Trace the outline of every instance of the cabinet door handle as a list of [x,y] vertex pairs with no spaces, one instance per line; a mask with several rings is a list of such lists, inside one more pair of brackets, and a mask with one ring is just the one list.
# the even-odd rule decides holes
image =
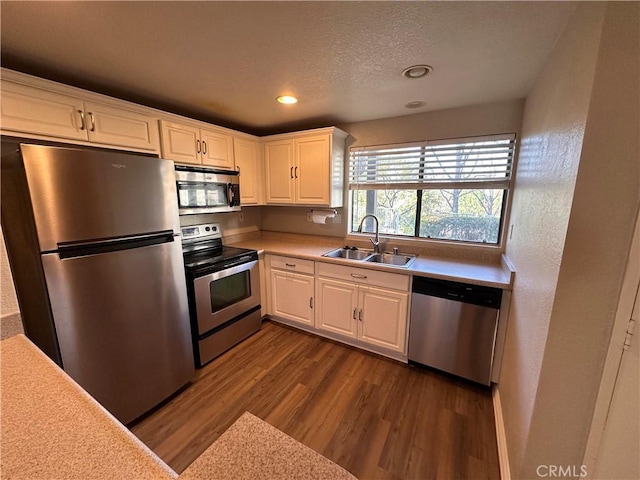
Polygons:
[[201,152],[200,140],[199,139],[196,141],[197,153],[198,154],[202,153]]
[[207,152],[207,146],[206,141],[202,141],[203,149],[203,154],[206,154]]
[[363,275],[351,273],[350,275],[354,278],[362,279],[366,279],[368,277],[365,275]]
[[294,170],[294,178],[298,179],[296,178],[298,178],[297,170],[298,172],[298,167],[296,166]]
[[90,118],[91,126],[90,131],[94,132],[96,126],[94,114],[92,112],[88,112],[89,118]]
[[82,110],[78,110],[79,115],[80,113],[81,123],[80,130],[85,130],[86,126],[85,119],[85,115],[83,111]]
[[313,297],[310,297],[309,304],[310,308],[313,309]]
[[362,309],[360,309],[358,313],[358,320],[361,321],[362,321]]
[[285,263],[286,266],[289,267],[295,268],[296,266],[296,264],[293,264]]
[[293,171],[294,167],[292,166],[290,170],[290,178],[292,179],[294,178],[293,173]]
[[353,311],[353,318],[355,321],[356,317],[357,308],[354,308]]

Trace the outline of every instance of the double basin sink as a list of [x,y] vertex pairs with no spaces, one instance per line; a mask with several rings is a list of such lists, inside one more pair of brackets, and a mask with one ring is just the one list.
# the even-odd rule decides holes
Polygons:
[[365,262],[382,264],[390,266],[405,268],[409,266],[416,258],[416,255],[384,253],[375,253],[372,251],[353,249],[347,247],[343,247],[329,251],[322,255],[323,257],[347,259],[359,262]]

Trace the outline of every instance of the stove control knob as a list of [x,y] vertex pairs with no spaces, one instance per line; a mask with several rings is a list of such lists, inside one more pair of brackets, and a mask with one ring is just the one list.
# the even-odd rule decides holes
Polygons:
[[211,230],[211,228],[207,226],[206,228],[205,226],[205,231],[207,231],[207,232]]

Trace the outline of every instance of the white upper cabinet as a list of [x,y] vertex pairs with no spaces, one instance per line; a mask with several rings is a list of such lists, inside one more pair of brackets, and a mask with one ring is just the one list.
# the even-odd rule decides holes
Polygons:
[[147,150],[157,151],[159,146],[157,119],[152,117],[126,108],[127,102],[122,102],[123,107],[86,99],[24,84],[3,80],[2,85],[1,119],[3,133],[12,132],[81,141],[86,141],[94,143]]
[[202,152],[202,164],[212,166],[219,168],[234,170],[234,145],[232,135],[218,131],[207,129],[200,129],[200,137],[202,144],[201,148]]
[[177,162],[188,163],[201,164],[201,160],[199,155],[200,151],[199,129],[185,125],[161,120],[162,154],[163,158],[171,159]]
[[264,145],[264,152],[266,204],[291,204],[295,203],[295,197],[294,170],[295,166],[294,157],[294,149],[293,140],[268,141]]
[[265,204],[288,205],[299,205],[341,207],[343,202],[343,175],[346,133],[336,128],[326,128],[300,132],[264,137],[265,193]]
[[88,140],[86,129],[81,127],[80,113],[84,108],[82,99],[46,91],[15,83],[2,81],[2,96],[1,109],[2,129],[19,132],[36,133],[72,139]]
[[235,165],[235,169],[239,172],[240,190],[241,205],[263,205],[263,178],[260,143],[257,139],[244,138],[234,137],[233,142]]
[[233,136],[222,129],[218,129],[207,124],[205,129],[195,124],[191,124],[161,120],[162,156],[177,162],[204,165],[224,169],[232,170],[234,165]]
[[128,146],[143,149],[156,150],[159,144],[157,120],[148,116],[92,101],[85,101],[85,121],[87,125],[89,140],[93,142],[114,145]]
[[323,205],[330,204],[331,186],[330,172],[331,160],[330,150],[331,138],[329,134],[298,138],[294,141],[296,165],[294,170],[296,187],[295,192],[295,204],[312,204]]

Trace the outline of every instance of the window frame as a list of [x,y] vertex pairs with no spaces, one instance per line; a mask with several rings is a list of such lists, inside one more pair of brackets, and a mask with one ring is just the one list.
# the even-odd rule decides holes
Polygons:
[[[468,248],[504,251],[507,227],[509,221],[518,150],[517,133],[489,134],[481,136],[449,138],[382,145],[364,146],[352,146],[349,151],[346,171],[348,212],[347,231],[347,239],[362,240],[371,236],[370,232],[357,233],[358,223],[353,219],[354,192],[359,191],[393,190],[393,182],[386,184],[378,183],[372,185],[383,185],[387,188],[378,187],[358,188],[358,184],[352,183],[352,152],[357,151],[370,151],[378,149],[389,149],[411,147],[420,147],[424,150],[427,146],[446,145],[461,145],[474,142],[506,140],[510,141],[508,148],[510,156],[506,166],[508,173],[507,178],[499,180],[451,182],[447,181],[433,182],[425,181],[421,183],[422,189],[416,185],[410,186],[406,183],[394,190],[406,190],[416,192],[416,211],[413,235],[408,235],[380,232],[380,238],[393,240],[395,244],[403,245],[430,244],[458,248]],[[457,189],[503,190],[503,194],[500,218],[496,243],[419,236],[420,232],[420,219],[423,207],[422,202],[423,191],[429,189],[440,190]],[[423,166],[424,157],[418,162]],[[421,169],[418,176],[423,180]]]

